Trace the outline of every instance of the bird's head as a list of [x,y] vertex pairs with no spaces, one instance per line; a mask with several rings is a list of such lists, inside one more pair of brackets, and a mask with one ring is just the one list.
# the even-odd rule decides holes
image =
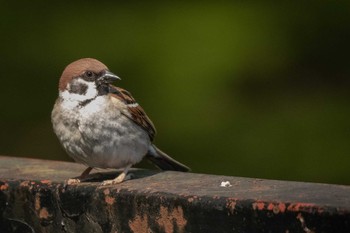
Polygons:
[[82,102],[87,100],[92,99],[99,95],[103,94],[107,89],[109,84],[115,81],[120,80],[120,78],[111,72],[109,70],[106,65],[95,59],[89,58],[84,58],[73,62],[68,65],[64,70],[59,81],[59,89],[60,97],[66,100]]

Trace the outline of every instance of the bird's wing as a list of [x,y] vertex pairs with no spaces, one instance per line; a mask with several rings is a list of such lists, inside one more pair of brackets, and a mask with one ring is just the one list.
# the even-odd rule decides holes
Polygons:
[[154,138],[156,133],[156,130],[152,122],[146,114],[142,107],[138,104],[129,92],[121,88],[113,86],[114,85],[109,85],[109,92],[111,96],[118,99],[124,103],[127,107],[128,114],[122,111],[122,114],[129,118],[130,119],[142,128],[147,132],[152,142]]

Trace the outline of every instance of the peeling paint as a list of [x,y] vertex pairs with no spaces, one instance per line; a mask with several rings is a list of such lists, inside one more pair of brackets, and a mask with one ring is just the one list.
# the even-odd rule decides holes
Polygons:
[[24,181],[20,183],[20,186],[24,187],[28,187],[30,182],[31,181]]
[[[350,210],[349,203],[350,186],[345,186],[268,180],[261,181],[246,178],[228,177],[219,180],[229,180],[235,187],[229,190],[210,185],[218,181],[217,176],[190,173],[172,172],[155,173],[151,176],[147,176],[144,170],[135,171],[138,178],[113,186],[104,187],[98,182],[88,182],[75,186],[65,186],[64,179],[75,176],[77,164],[9,158],[8,161],[17,166],[10,166],[0,163],[0,174],[1,178],[0,187],[0,208],[3,218],[0,217],[0,231],[7,226],[23,227],[31,232],[104,232],[219,232],[250,232],[255,229],[264,232],[304,232],[308,233],[317,232],[350,232]],[[57,172],[44,173],[31,169],[31,173],[22,173],[17,168],[11,172],[11,168],[18,166],[29,166],[35,162],[36,167],[40,166],[46,171],[46,167],[55,167]]]
[[311,210],[314,206],[315,208],[315,205],[310,203],[292,203],[294,204],[290,204],[287,208],[288,211],[298,212],[302,210]]
[[46,184],[51,185],[52,183],[52,181],[47,179],[45,180],[41,180],[42,185],[43,184]]
[[275,214],[284,213],[286,209],[286,205],[283,203],[269,203],[267,206],[267,210],[271,211]]
[[174,227],[176,227],[179,231],[180,232],[184,232],[184,229],[187,223],[187,221],[184,216],[182,207],[181,206],[174,208],[171,212],[167,207],[161,206],[160,209],[160,216],[157,220],[157,222],[161,228],[163,228],[166,233],[170,233],[174,232]]
[[226,208],[231,212],[229,213],[234,214],[235,209],[236,205],[237,204],[236,199],[229,198],[228,200],[227,198]]
[[110,190],[108,188],[103,191],[103,192],[105,195],[109,195],[110,194]]
[[42,219],[48,219],[50,216],[51,218],[51,216],[48,211],[46,207],[44,207],[40,210],[39,214],[39,218]]
[[111,193],[110,189],[106,188],[108,189],[104,189],[103,192],[105,196],[105,199],[104,199],[107,204],[109,205],[113,205],[115,202],[115,198],[110,196],[109,194]]
[[137,233],[141,233],[152,232],[149,227],[148,220],[148,216],[145,214],[141,216],[139,215],[137,215],[134,219],[129,221],[129,226],[132,231],[132,232]]
[[187,197],[189,196],[186,196],[184,197],[188,199],[186,200],[190,203],[192,203],[197,200],[201,200],[197,197],[199,196],[194,195],[192,196]]
[[278,206],[280,212],[283,213],[286,211],[286,205],[283,203],[279,203]]
[[35,196],[34,203],[34,207],[37,212],[40,219],[47,219],[51,217],[52,216],[48,211],[46,207],[42,207],[41,205],[41,201],[40,197],[41,199],[40,193],[36,193]]
[[252,208],[255,210],[264,210],[265,206],[265,203],[261,201],[257,201],[252,203]]
[[265,209],[271,211],[275,214],[284,213],[287,211],[294,212],[306,211],[311,212],[316,210],[320,214],[324,212],[324,208],[321,207],[317,208],[314,204],[308,203],[291,203],[293,204],[278,203],[268,202],[266,203],[262,201],[256,201],[252,203],[252,208],[255,210],[263,210]]
[[10,186],[6,183],[2,185],[0,185],[0,191],[3,191],[8,189],[9,187]]
[[115,202],[115,198],[108,196],[105,197],[105,202],[110,205],[113,205]]
[[37,212],[41,207],[40,194],[41,193],[36,193],[35,196],[35,198],[34,207]]
[[268,210],[272,211],[275,207],[275,204],[273,203],[269,203],[267,206],[267,210]]

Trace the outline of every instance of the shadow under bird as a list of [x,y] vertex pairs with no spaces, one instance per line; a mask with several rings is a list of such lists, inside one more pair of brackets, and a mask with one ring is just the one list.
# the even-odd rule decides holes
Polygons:
[[155,146],[152,142],[156,133],[155,127],[142,108],[135,100],[128,91],[110,84],[121,79],[114,74],[100,61],[90,58],[84,58],[73,62],[65,68],[59,81],[59,95],[54,106],[51,117],[54,131],[66,152],[77,162],[86,165],[87,169],[77,178],[68,180],[68,184],[78,183],[86,177],[93,168],[108,168],[123,169],[122,173],[114,179],[102,181],[102,185],[117,184],[129,179],[128,170],[135,164],[139,162],[145,157],[161,169],[188,172],[189,168],[170,157]]

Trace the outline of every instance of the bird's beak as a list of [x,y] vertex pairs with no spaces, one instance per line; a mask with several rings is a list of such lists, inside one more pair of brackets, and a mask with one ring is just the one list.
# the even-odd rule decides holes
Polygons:
[[118,80],[122,80],[118,76],[107,70],[102,73],[102,75],[98,78],[101,82],[108,83],[112,83]]

